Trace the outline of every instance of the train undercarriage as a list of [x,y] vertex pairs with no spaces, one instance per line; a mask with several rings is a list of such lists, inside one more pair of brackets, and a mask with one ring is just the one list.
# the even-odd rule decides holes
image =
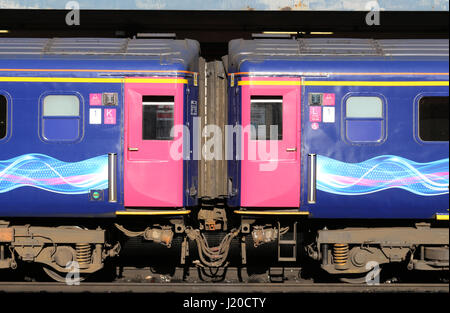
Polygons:
[[[95,280],[98,272],[111,271],[117,273],[117,267],[160,268],[166,273],[181,268],[190,269],[195,268],[204,273],[202,280],[223,281],[225,276],[216,274],[226,272],[229,267],[246,271],[246,278],[258,273],[266,275],[271,282],[284,282],[291,269],[299,270],[297,279],[304,275],[315,280],[325,279],[335,279],[350,283],[363,283],[378,282],[382,269],[395,265],[406,273],[431,273],[444,279],[449,275],[449,233],[446,222],[400,221],[369,221],[315,221],[288,211],[277,211],[278,215],[239,214],[223,206],[202,207],[187,214],[164,216],[126,216],[111,220],[77,222],[76,227],[73,220],[56,221],[20,220],[0,221],[0,281],[3,272],[18,271],[24,264],[38,264],[51,279],[61,282],[67,282],[67,277],[78,277],[80,281],[87,278]],[[212,276],[205,273],[217,273]],[[186,274],[182,279],[189,279]]]

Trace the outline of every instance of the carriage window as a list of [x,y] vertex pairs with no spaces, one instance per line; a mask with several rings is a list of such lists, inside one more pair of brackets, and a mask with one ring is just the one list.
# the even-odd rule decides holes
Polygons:
[[424,141],[436,142],[449,141],[449,96],[445,97],[423,97],[419,102],[419,136]]
[[8,105],[6,97],[2,95],[0,95],[0,139],[2,139],[6,137],[7,133],[7,116],[8,118],[7,105]]
[[80,99],[76,96],[72,95],[49,95],[43,99],[42,114],[42,136],[45,140],[58,142],[63,141],[73,142],[79,139],[81,135]]
[[384,105],[382,99],[378,97],[351,97],[347,99],[346,104],[345,125],[346,123],[346,135],[348,140],[355,143],[380,143],[385,137],[385,114]]
[[383,103],[381,99],[377,97],[350,97],[347,101],[347,118],[383,118]]
[[175,98],[172,96],[143,96],[143,140],[172,140],[171,131],[174,125],[174,112]]
[[[283,140],[283,123],[282,119],[283,105],[283,97],[279,96],[253,96],[251,99],[251,116],[252,132],[251,136],[252,140]],[[277,131],[271,133],[272,126],[277,127]]]
[[47,117],[52,116],[58,116],[60,117],[65,116],[70,117],[79,116],[80,110],[80,103],[78,97],[74,96],[65,96],[52,95],[48,96],[44,99],[43,115]]

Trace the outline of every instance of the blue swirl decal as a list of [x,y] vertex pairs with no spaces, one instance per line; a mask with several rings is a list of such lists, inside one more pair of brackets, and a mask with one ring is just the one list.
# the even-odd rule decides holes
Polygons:
[[318,190],[333,194],[353,196],[358,195],[365,195],[396,188],[408,191],[417,195],[426,196],[435,196],[449,194],[449,158],[429,163],[417,163],[400,157],[387,155],[389,156],[380,156],[361,163],[354,164],[350,163],[345,163],[322,156],[318,156],[317,164],[318,168],[317,181]]
[[75,195],[88,193],[92,190],[103,190],[108,188],[108,156],[104,155],[83,161],[74,163],[67,163],[42,154],[29,154],[4,161],[0,161],[0,194],[5,193],[23,187],[33,187],[55,193]]

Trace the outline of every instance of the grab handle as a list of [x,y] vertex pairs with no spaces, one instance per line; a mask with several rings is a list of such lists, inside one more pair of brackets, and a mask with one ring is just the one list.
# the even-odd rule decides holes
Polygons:
[[117,154],[113,153],[109,153],[108,156],[108,174],[109,196],[109,202],[113,203],[117,202]]
[[315,154],[309,154],[308,158],[309,162],[308,180],[309,184],[308,189],[308,203],[311,204],[315,204],[316,202],[316,198],[317,190],[316,192],[317,184],[317,155]]

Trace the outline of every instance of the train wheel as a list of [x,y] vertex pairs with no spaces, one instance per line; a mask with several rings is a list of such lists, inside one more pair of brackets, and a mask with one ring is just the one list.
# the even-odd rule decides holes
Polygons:
[[50,268],[44,265],[43,270],[49,277],[55,281],[63,283],[68,283],[77,284],[77,283],[85,281],[88,277],[90,275],[86,274],[81,274],[80,273],[79,278],[74,276],[66,273],[61,273],[57,272]]
[[[339,281],[349,284],[380,284],[381,282],[381,269],[376,272],[378,273],[370,272],[372,273],[355,274],[344,276],[339,277]],[[373,274],[377,275],[375,276],[375,278]]]
[[353,284],[365,284],[366,282],[366,275],[364,274],[363,276],[357,275],[352,276],[340,277],[339,280],[344,283]]

